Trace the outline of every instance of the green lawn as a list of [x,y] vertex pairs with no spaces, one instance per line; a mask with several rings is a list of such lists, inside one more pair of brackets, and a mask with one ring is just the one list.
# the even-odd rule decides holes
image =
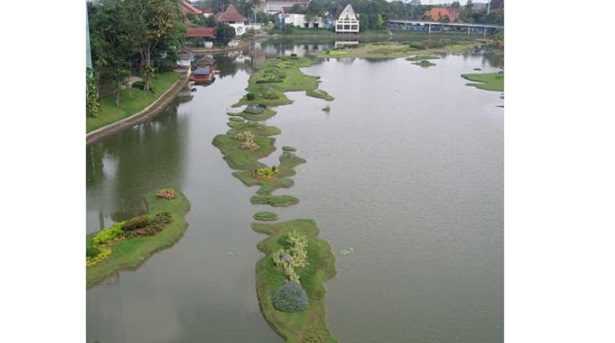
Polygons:
[[[86,269],[87,284],[87,288],[94,286],[110,276],[124,270],[135,270],[145,262],[151,255],[160,250],[170,247],[178,241],[183,235],[187,228],[188,224],[184,217],[190,209],[190,204],[183,194],[175,190],[175,198],[171,200],[156,198],[156,191],[152,191],[145,196],[145,200],[148,210],[148,215],[152,216],[160,212],[171,212],[172,222],[161,231],[153,236],[126,239],[118,241],[112,244],[112,252],[111,256]],[[95,233],[86,236],[86,244],[90,244],[91,240]]]
[[467,85],[476,87],[480,89],[492,91],[496,91],[500,92],[504,91],[504,73],[477,73],[475,74],[462,74],[461,76],[466,79],[476,83],[468,83]]
[[155,75],[151,81],[151,87],[154,92],[144,92],[136,88],[125,89],[120,91],[120,107],[115,107],[115,95],[104,96],[100,100],[100,109],[99,116],[95,118],[90,117],[86,118],[86,132],[90,132],[131,116],[141,111],[150,105],[179,80],[180,76],[177,72],[170,72]]
[[[288,342],[337,342],[326,326],[324,300],[326,293],[324,282],[336,275],[335,258],[328,243],[316,237],[319,231],[315,221],[303,219],[272,224],[253,223],[252,227],[255,232],[267,234],[271,236],[257,244],[257,248],[266,255],[257,262],[256,273],[257,295],[260,307],[264,317],[271,327],[275,331]],[[272,261],[272,254],[283,246],[279,243],[291,230],[307,237],[308,241],[307,253],[308,265],[299,271],[300,281],[308,296],[309,306],[305,311],[293,313],[282,312],[275,309],[272,303],[272,293],[285,282],[285,277],[281,271],[276,268]]]

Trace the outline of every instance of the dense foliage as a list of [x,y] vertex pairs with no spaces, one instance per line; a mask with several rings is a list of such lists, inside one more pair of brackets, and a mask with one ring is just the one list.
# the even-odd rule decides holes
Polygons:
[[99,95],[97,83],[97,79],[93,70],[88,68],[86,72],[86,79],[87,77],[86,86],[86,112],[87,116],[94,117],[98,117],[100,106]]
[[294,282],[288,282],[279,287],[273,294],[272,301],[274,308],[280,311],[285,312],[292,313],[304,311],[308,307],[309,303],[307,295],[301,284]]
[[122,87],[127,77],[133,74],[141,76],[144,81],[144,90],[148,91],[151,78],[157,71],[168,71],[174,67],[179,48],[185,38],[185,26],[177,1],[173,0],[99,0],[87,2],[88,18],[90,33],[93,63],[101,85],[105,85],[109,92],[115,94],[116,107],[120,104],[119,91]]

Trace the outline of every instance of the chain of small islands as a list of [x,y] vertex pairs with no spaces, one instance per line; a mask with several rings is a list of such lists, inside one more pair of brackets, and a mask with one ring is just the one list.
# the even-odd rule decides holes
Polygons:
[[[252,223],[252,230],[270,236],[257,244],[257,248],[266,255],[256,263],[256,287],[259,306],[264,317],[274,331],[288,342],[337,342],[326,325],[324,300],[326,292],[323,284],[336,274],[335,258],[328,243],[316,237],[319,231],[315,222],[307,218],[277,223]],[[330,101],[334,98],[318,87],[318,77],[303,74],[299,69],[311,66],[314,62],[307,58],[300,58],[293,54],[268,60],[250,77],[246,95],[232,107],[246,106],[240,113],[229,113],[228,133],[214,137],[213,144],[220,149],[228,165],[234,170],[233,174],[247,186],[259,186],[257,192],[251,199],[252,204],[265,204],[275,207],[296,205],[300,200],[290,195],[274,195],[273,192],[281,188],[287,189],[293,186],[294,182],[291,177],[295,175],[295,167],[307,161],[297,155],[295,147],[283,146],[278,165],[268,166],[258,161],[276,151],[274,136],[280,134],[280,129],[260,123],[275,115],[273,107],[293,103],[283,94],[288,91],[305,91],[306,95]],[[272,212],[256,212],[254,220],[265,221],[277,221],[278,215]]]

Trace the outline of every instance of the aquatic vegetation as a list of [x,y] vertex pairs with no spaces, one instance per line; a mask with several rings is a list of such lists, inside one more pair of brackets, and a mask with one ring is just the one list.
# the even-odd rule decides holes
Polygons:
[[[175,199],[158,198],[155,191],[149,193],[144,197],[148,210],[148,226],[144,228],[133,228],[129,230],[122,229],[127,221],[117,223],[111,227],[86,236],[86,275],[87,287],[89,288],[101,282],[108,277],[120,271],[136,269],[157,251],[170,247],[182,237],[188,225],[184,218],[185,214],[190,210],[190,204],[182,193],[174,190]],[[143,224],[143,219],[140,215],[135,221]]]
[[470,81],[474,81],[474,83],[467,83],[468,86],[473,86],[480,89],[491,91],[498,91],[500,92],[504,90],[504,73],[477,73],[473,74],[462,74],[461,76],[466,79]]
[[[267,234],[268,238],[258,243],[257,248],[266,255],[257,262],[256,273],[257,295],[261,310],[266,320],[274,330],[288,342],[337,342],[326,327],[324,299],[327,291],[323,286],[324,282],[335,275],[335,258],[327,242],[318,238],[318,229],[314,221],[303,219],[271,224],[253,223],[252,227],[255,232]],[[298,271],[302,287],[307,295],[308,303],[306,308],[300,312],[289,313],[282,310],[286,304],[276,300],[278,305],[274,305],[274,295],[285,285],[289,284],[288,279],[273,262],[273,255],[281,249],[288,249],[288,238],[292,231],[298,236],[304,237],[306,241],[306,265]],[[296,306],[301,306],[299,292],[293,293],[290,297],[284,298]],[[296,291],[298,286],[284,286]]]
[[428,67],[435,66],[436,64],[431,62],[427,60],[422,60],[419,62],[415,62],[412,64],[418,65],[422,67]]
[[264,204],[269,205],[275,207],[284,207],[293,205],[299,203],[299,199],[289,195],[256,195],[251,198],[251,204]]
[[263,211],[262,212],[258,212],[253,215],[253,217],[255,220],[266,221],[271,221],[276,220],[278,219],[278,215],[276,213]]

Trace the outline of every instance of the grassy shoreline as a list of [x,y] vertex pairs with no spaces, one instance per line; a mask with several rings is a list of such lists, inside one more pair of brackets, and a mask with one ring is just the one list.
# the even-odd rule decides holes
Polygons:
[[145,92],[136,88],[129,88],[120,91],[120,107],[115,107],[115,96],[111,95],[105,96],[100,99],[100,109],[98,118],[86,117],[86,134],[108,125],[129,117],[140,112],[152,104],[164,93],[168,90],[180,79],[181,75],[175,72],[168,72],[155,75],[151,81],[152,92]]
[[[117,241],[111,244],[112,253],[109,257],[86,269],[86,280],[87,288],[93,287],[112,275],[124,270],[134,270],[141,266],[145,261],[155,253],[159,251],[173,246],[183,235],[187,228],[188,224],[184,217],[190,209],[190,205],[187,199],[182,193],[175,190],[175,198],[171,200],[156,198],[156,191],[151,192],[146,195],[144,199],[147,207],[147,215],[150,216],[160,212],[168,212],[171,214],[172,222],[159,232],[153,236],[133,238],[128,238]],[[86,241],[88,245],[95,233],[86,236]]]
[[[326,326],[324,300],[326,293],[324,282],[336,275],[335,258],[328,243],[316,237],[319,231],[316,223],[312,220],[302,219],[272,224],[252,223],[252,229],[256,232],[271,236],[257,244],[257,248],[266,255],[256,263],[256,273],[257,297],[264,317],[274,331],[288,342],[337,342]],[[307,294],[309,302],[307,309],[301,312],[289,313],[276,310],[272,303],[272,293],[285,282],[285,276],[275,266],[272,261],[272,254],[281,248],[280,239],[292,230],[307,237],[308,241],[307,257],[309,265],[299,272],[301,283]]]

